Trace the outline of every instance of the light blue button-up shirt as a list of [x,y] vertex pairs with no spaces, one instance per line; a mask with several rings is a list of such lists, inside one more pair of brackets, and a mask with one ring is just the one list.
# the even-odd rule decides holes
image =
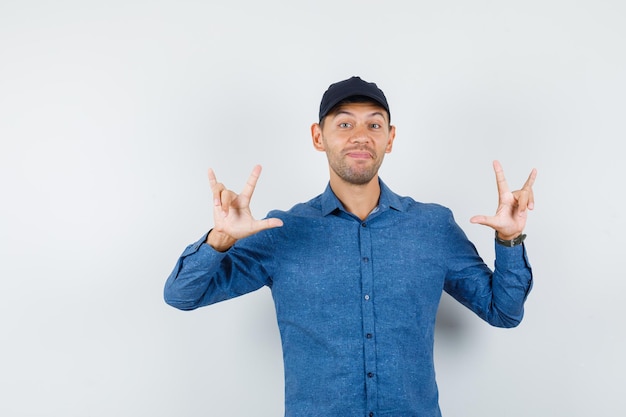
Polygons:
[[217,252],[204,242],[207,236],[186,248],[165,285],[165,301],[176,308],[188,310],[225,300],[268,286],[272,292],[282,341],[285,376],[285,417],[413,417],[440,417],[433,359],[435,318],[443,289],[490,324],[499,327],[514,327],[522,320],[524,303],[532,284],[532,275],[523,244],[512,248],[495,245],[496,261],[493,273],[478,255],[475,248],[455,222],[450,209],[434,204],[425,204],[395,194],[380,180],[381,192],[378,207],[363,221],[346,211],[329,186],[323,194],[288,211],[272,211],[267,216],[283,219],[284,226],[264,231],[239,241],[225,253]]

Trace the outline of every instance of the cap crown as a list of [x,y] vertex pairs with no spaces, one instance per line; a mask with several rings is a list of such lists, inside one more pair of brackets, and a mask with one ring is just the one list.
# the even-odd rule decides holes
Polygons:
[[348,79],[331,84],[324,94],[320,103],[319,118],[320,121],[339,103],[348,98],[356,96],[363,96],[371,99],[385,109],[390,117],[389,105],[383,91],[379,89],[375,83],[365,81],[356,75]]

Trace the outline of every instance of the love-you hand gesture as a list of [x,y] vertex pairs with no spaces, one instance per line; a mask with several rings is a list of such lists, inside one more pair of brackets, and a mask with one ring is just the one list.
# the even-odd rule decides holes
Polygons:
[[233,192],[217,181],[214,171],[209,169],[208,176],[213,196],[214,206],[213,210],[214,220],[214,227],[207,237],[207,243],[220,252],[228,249],[238,240],[267,229],[282,226],[283,222],[277,218],[270,218],[259,220],[253,218],[249,205],[262,169],[260,165],[256,165],[253,170],[240,194]]
[[498,161],[494,161],[493,166],[495,173],[497,185],[499,201],[495,216],[489,216],[481,215],[473,216],[470,220],[471,223],[481,224],[491,227],[496,230],[498,237],[503,240],[511,240],[522,234],[526,224],[528,210],[534,210],[534,197],[532,188],[537,174],[537,170],[533,169],[524,185],[520,190],[510,191],[501,165]]

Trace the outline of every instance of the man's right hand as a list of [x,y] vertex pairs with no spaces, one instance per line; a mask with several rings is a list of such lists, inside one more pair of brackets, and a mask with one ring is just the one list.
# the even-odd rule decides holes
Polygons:
[[242,192],[238,195],[217,181],[214,171],[209,169],[208,176],[213,196],[214,206],[214,227],[207,237],[207,243],[215,249],[222,252],[228,250],[236,241],[266,229],[283,226],[283,221],[277,218],[272,218],[257,220],[253,218],[249,206],[252,195],[261,172],[261,165],[256,165],[250,175]]

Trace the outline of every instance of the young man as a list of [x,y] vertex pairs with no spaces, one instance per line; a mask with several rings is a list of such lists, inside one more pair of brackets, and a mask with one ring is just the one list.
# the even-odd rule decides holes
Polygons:
[[283,348],[285,376],[285,415],[337,417],[357,416],[420,417],[440,416],[433,360],[433,337],[437,309],[443,289],[493,326],[514,327],[522,320],[524,303],[533,282],[523,242],[527,211],[534,206],[532,187],[537,173],[534,169],[521,190],[510,192],[499,162],[493,162],[500,200],[495,216],[475,216],[470,220],[496,229],[496,270],[490,270],[455,221],[450,210],[439,205],[420,203],[392,192],[377,175],[385,154],[391,152],[395,134],[386,97],[376,85],[354,77],[331,85],[322,97],[318,122],[311,127],[314,148],[327,154],[330,174],[329,185],[322,194],[287,211],[273,211],[264,220],[253,219],[248,206],[262,168],[256,166],[239,196],[218,182],[212,170],[208,173],[214,200],[214,228],[198,242],[186,248],[165,285],[165,302],[180,309],[190,310],[248,293],[267,285],[272,291]]

